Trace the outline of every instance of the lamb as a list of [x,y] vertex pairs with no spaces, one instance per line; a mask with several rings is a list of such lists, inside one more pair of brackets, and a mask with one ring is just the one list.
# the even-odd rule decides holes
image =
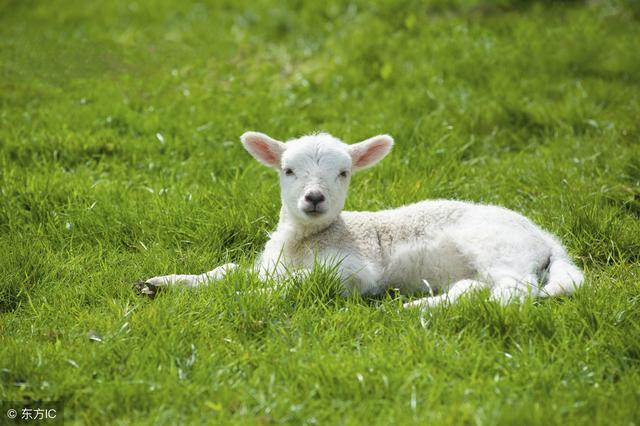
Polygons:
[[[283,280],[291,273],[305,274],[316,264],[335,265],[342,283],[344,295],[356,292],[362,295],[376,295],[393,287],[405,294],[426,293],[431,295],[406,303],[404,307],[425,309],[445,303],[452,303],[463,294],[485,288],[490,290],[490,298],[504,304],[526,298],[569,295],[583,283],[583,273],[575,265],[558,239],[516,212],[497,206],[450,200],[424,201],[394,209],[375,212],[342,212],[352,173],[373,166],[391,151],[393,140],[389,135],[379,135],[350,146],[326,133],[308,135],[283,143],[259,132],[246,132],[241,137],[244,148],[257,160],[279,172],[282,205],[278,225],[253,267],[263,281],[267,279]],[[144,283],[143,291],[152,295],[160,287],[171,285],[194,287],[221,279],[237,266],[231,263],[199,275],[170,275],[151,278]]]

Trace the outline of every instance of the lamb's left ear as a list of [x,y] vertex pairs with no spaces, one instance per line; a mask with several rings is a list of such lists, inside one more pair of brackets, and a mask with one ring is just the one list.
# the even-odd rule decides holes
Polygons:
[[349,146],[349,150],[352,160],[352,166],[354,171],[364,169],[373,166],[387,155],[390,151],[394,142],[392,137],[388,135],[379,135]]
[[244,147],[255,159],[268,166],[278,169],[280,168],[281,161],[281,157],[286,148],[285,144],[272,138],[265,134],[257,132],[246,132],[240,138]]

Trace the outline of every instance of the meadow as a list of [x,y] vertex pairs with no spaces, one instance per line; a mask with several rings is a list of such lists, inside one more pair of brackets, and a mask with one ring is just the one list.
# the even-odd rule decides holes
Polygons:
[[[135,0],[99,2],[0,0],[0,400],[24,402],[62,400],[67,424],[479,424],[640,424],[640,7],[632,0],[550,2],[453,0],[402,1],[211,1]],[[131,284],[154,275],[203,272],[229,260],[249,266],[277,223],[279,203],[277,175],[253,160],[242,148],[238,136],[251,129],[284,139],[323,130],[352,143],[383,132],[395,137],[395,149],[380,165],[354,176],[346,209],[375,211],[430,198],[452,198],[504,205],[520,212],[561,237],[588,280],[573,297],[499,307],[482,295],[424,313],[401,309],[406,298],[392,291],[380,298],[338,297],[338,282],[329,270],[320,270],[273,293],[243,292],[265,286],[253,276],[238,271],[217,284],[192,291],[168,290],[152,300],[140,296]]]

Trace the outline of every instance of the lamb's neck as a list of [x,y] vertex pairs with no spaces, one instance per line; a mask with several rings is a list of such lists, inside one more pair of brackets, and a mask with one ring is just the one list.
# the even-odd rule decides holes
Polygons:
[[296,221],[284,206],[281,209],[279,222],[275,233],[282,237],[286,242],[287,245],[291,244],[294,245],[322,231],[330,226],[334,221],[320,221],[316,224],[314,223],[302,224]]

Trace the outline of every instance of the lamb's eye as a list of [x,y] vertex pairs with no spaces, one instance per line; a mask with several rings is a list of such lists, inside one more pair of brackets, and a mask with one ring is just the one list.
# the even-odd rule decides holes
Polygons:
[[289,176],[293,176],[294,174],[293,170],[289,168],[285,168],[284,171],[285,175]]
[[348,171],[343,171],[339,173],[339,176],[343,178],[346,178],[348,173],[346,172]]

